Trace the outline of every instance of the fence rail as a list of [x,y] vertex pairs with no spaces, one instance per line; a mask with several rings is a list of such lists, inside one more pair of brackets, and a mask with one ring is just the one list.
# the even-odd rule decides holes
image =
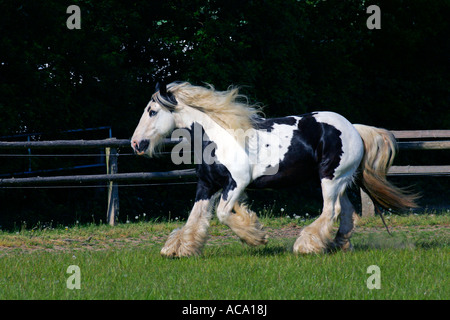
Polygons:
[[[10,142],[0,141],[0,150],[25,149],[92,148],[105,148],[107,173],[95,175],[79,175],[47,177],[13,178],[0,179],[0,187],[33,186],[39,185],[75,183],[107,183],[108,189],[108,206],[107,219],[110,224],[114,226],[119,210],[119,200],[117,188],[117,183],[121,182],[157,180],[162,181],[177,179],[192,178],[196,176],[194,169],[177,170],[162,172],[118,173],[117,162],[118,148],[130,148],[130,140],[110,138],[102,140],[67,140]],[[409,176],[413,175],[440,176],[450,176],[450,165],[442,166],[392,166],[388,174],[392,176]],[[391,131],[397,139],[450,139],[450,130],[414,130],[412,131]],[[400,150],[450,150],[450,140],[440,140],[438,141],[399,141],[398,145]],[[369,197],[361,190],[362,210],[362,215],[373,215],[374,209]],[[165,139],[164,143],[168,145],[178,144],[181,140]]]
[[413,139],[434,138],[450,138],[450,130],[404,130],[400,131],[394,130],[389,131],[393,133],[396,139]]
[[[34,141],[8,142],[0,141],[0,149],[38,149],[61,148],[106,148],[108,147],[113,148],[130,147],[130,140],[126,139],[118,139],[110,138],[112,139],[96,140],[65,140],[43,141]],[[411,142],[398,142],[399,149],[412,150],[450,149],[450,141],[415,141]],[[180,142],[179,140],[164,139],[166,144],[174,144]],[[450,132],[449,137],[450,139]]]
[[116,173],[92,175],[73,175],[67,176],[45,177],[16,178],[0,179],[0,186],[29,186],[33,185],[56,184],[79,183],[95,183],[112,182],[116,183],[121,182],[133,182],[155,180],[160,181],[164,181],[172,179],[178,179],[194,177],[196,176],[195,169],[186,169],[182,170],[176,170],[164,172],[151,172],[129,173]]
[[426,166],[407,166],[392,166],[388,172],[388,176],[408,176],[417,175],[438,176],[450,176],[450,166],[446,165]]
[[0,149],[40,149],[63,148],[113,148],[126,147],[130,146],[130,140],[125,139],[121,139],[109,138],[111,139],[95,140],[65,140],[43,141],[26,141],[20,142],[16,141],[12,142],[0,142]]

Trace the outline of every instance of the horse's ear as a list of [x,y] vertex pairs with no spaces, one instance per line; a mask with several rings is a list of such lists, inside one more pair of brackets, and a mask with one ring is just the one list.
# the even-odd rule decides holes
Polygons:
[[156,84],[156,91],[160,91],[160,95],[162,96],[166,96],[167,94],[167,88],[165,82],[161,81]]
[[175,97],[172,92],[168,92],[167,89],[167,84],[163,81],[158,81],[155,87],[156,92],[160,91],[159,92],[159,96],[168,102],[168,104],[161,101],[163,105],[167,108],[172,112],[174,111],[174,105],[177,105],[178,103]]

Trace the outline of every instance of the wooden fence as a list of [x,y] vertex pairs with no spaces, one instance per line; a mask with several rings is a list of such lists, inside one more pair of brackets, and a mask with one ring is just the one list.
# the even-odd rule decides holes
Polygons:
[[[89,148],[104,148],[106,160],[106,174],[58,176],[48,177],[10,178],[0,179],[0,187],[39,186],[39,185],[60,184],[101,183],[106,183],[108,190],[107,221],[111,226],[116,223],[119,212],[119,205],[118,182],[125,182],[162,181],[190,178],[196,178],[195,169],[176,170],[164,172],[148,172],[118,173],[118,148],[130,148],[130,140],[110,138],[102,140],[64,140],[46,141],[0,142],[0,149],[6,150],[11,149],[49,149],[80,148],[84,149]],[[180,140],[173,140],[167,139],[163,142],[167,145],[172,145],[180,142]]]
[[[46,149],[69,148],[105,148],[106,162],[106,174],[92,175],[79,175],[47,177],[13,178],[0,179],[0,187],[24,186],[69,183],[106,183],[108,188],[108,199],[107,220],[110,225],[115,225],[119,211],[118,182],[160,180],[164,181],[177,179],[192,178],[196,176],[194,169],[177,170],[164,172],[118,173],[118,148],[130,148],[130,141],[125,139],[116,139],[112,138],[103,140],[67,140],[45,141],[5,142],[0,142],[0,149]],[[398,140],[399,150],[450,150],[450,130],[421,130],[419,131],[392,131]],[[388,174],[394,176],[450,176],[450,165],[440,166],[392,166]],[[367,195],[361,190],[362,214],[366,216],[375,214],[373,204]],[[165,139],[166,144],[175,144],[181,142]],[[424,139],[445,139],[447,140],[429,141]]]

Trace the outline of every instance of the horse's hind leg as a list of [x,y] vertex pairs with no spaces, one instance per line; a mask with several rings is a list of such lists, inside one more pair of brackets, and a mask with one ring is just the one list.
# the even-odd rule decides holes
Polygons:
[[317,253],[324,252],[327,248],[331,241],[331,234],[333,225],[337,218],[340,210],[338,198],[343,192],[347,183],[345,179],[340,178],[331,180],[326,178],[321,181],[323,197],[323,211],[319,218],[315,220],[312,224],[304,228],[301,232],[299,237],[296,241],[293,249],[294,253]]
[[356,213],[353,206],[348,198],[347,194],[343,192],[342,196],[340,196],[338,201],[340,204],[339,206],[341,210],[340,219],[340,224],[339,229],[333,242],[331,246],[333,250],[334,249],[350,250],[353,248],[351,244],[350,239],[353,233],[354,229],[354,218],[356,217]]

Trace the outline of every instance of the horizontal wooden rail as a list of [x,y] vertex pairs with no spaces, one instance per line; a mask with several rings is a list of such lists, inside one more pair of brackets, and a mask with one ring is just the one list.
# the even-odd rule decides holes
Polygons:
[[106,147],[115,148],[127,146],[130,146],[130,140],[124,139],[105,139],[103,140],[65,140],[43,141],[36,141],[4,142],[0,142],[0,149],[21,149],[19,148],[27,149],[31,148],[33,149],[56,148],[108,148]]
[[422,139],[427,138],[425,139],[434,138],[450,138],[450,130],[408,130],[402,131],[392,130],[389,132],[393,133],[396,139]]
[[0,186],[23,186],[36,185],[51,184],[86,183],[121,182],[132,181],[165,180],[174,179],[191,178],[196,177],[195,169],[187,169],[183,170],[176,170],[165,172],[152,172],[130,173],[103,174],[97,175],[77,175],[67,176],[45,177],[35,177],[15,179],[16,178],[0,179]]
[[[64,140],[42,141],[18,141],[10,142],[0,141],[0,149],[39,149],[66,148],[112,148],[131,147],[130,140],[126,139],[120,139],[110,138],[112,139],[96,140]],[[183,140],[178,140],[164,139],[164,144],[175,144],[180,142]]]
[[[185,169],[183,170],[176,170],[164,172],[152,172],[130,173],[103,174],[99,175],[76,175],[68,176],[46,177],[14,178],[0,179],[0,186],[37,185],[45,184],[70,183],[92,183],[115,182],[135,181],[162,180],[189,178],[196,177],[195,169]],[[389,171],[388,175],[392,176],[407,175],[450,175],[450,166],[447,166],[392,166]]]
[[[4,142],[0,141],[0,149],[41,149],[64,148],[105,148],[109,147],[111,148],[130,147],[130,140],[124,139],[106,139],[104,140],[65,140],[43,141]],[[425,150],[450,149],[450,140],[448,141],[426,141],[404,142],[398,142],[399,149],[412,150]],[[164,144],[170,145],[180,143],[182,140],[177,140],[165,139]]]
[[392,166],[388,172],[388,176],[417,176],[421,175],[432,176],[450,176],[450,165],[422,166],[413,166],[407,165],[409,166]]
[[427,141],[405,142],[398,142],[398,145],[399,149],[406,150],[446,150],[450,149],[450,140],[448,141]]
[[[22,148],[26,149],[31,148],[74,148],[78,147],[89,148],[104,148],[109,147],[113,148],[122,147],[130,147],[130,139],[123,139],[109,138],[111,139],[97,140],[65,140],[43,141],[16,141],[12,142],[0,141],[0,149],[13,149]],[[409,130],[405,131],[391,130],[391,131],[397,139],[412,139],[435,138],[450,138],[450,130]],[[450,141],[424,141],[422,142],[399,142],[399,147],[407,149],[434,149],[442,146],[445,148],[449,148]],[[174,144],[180,142],[180,140],[172,140],[168,137],[163,143],[170,144]]]

